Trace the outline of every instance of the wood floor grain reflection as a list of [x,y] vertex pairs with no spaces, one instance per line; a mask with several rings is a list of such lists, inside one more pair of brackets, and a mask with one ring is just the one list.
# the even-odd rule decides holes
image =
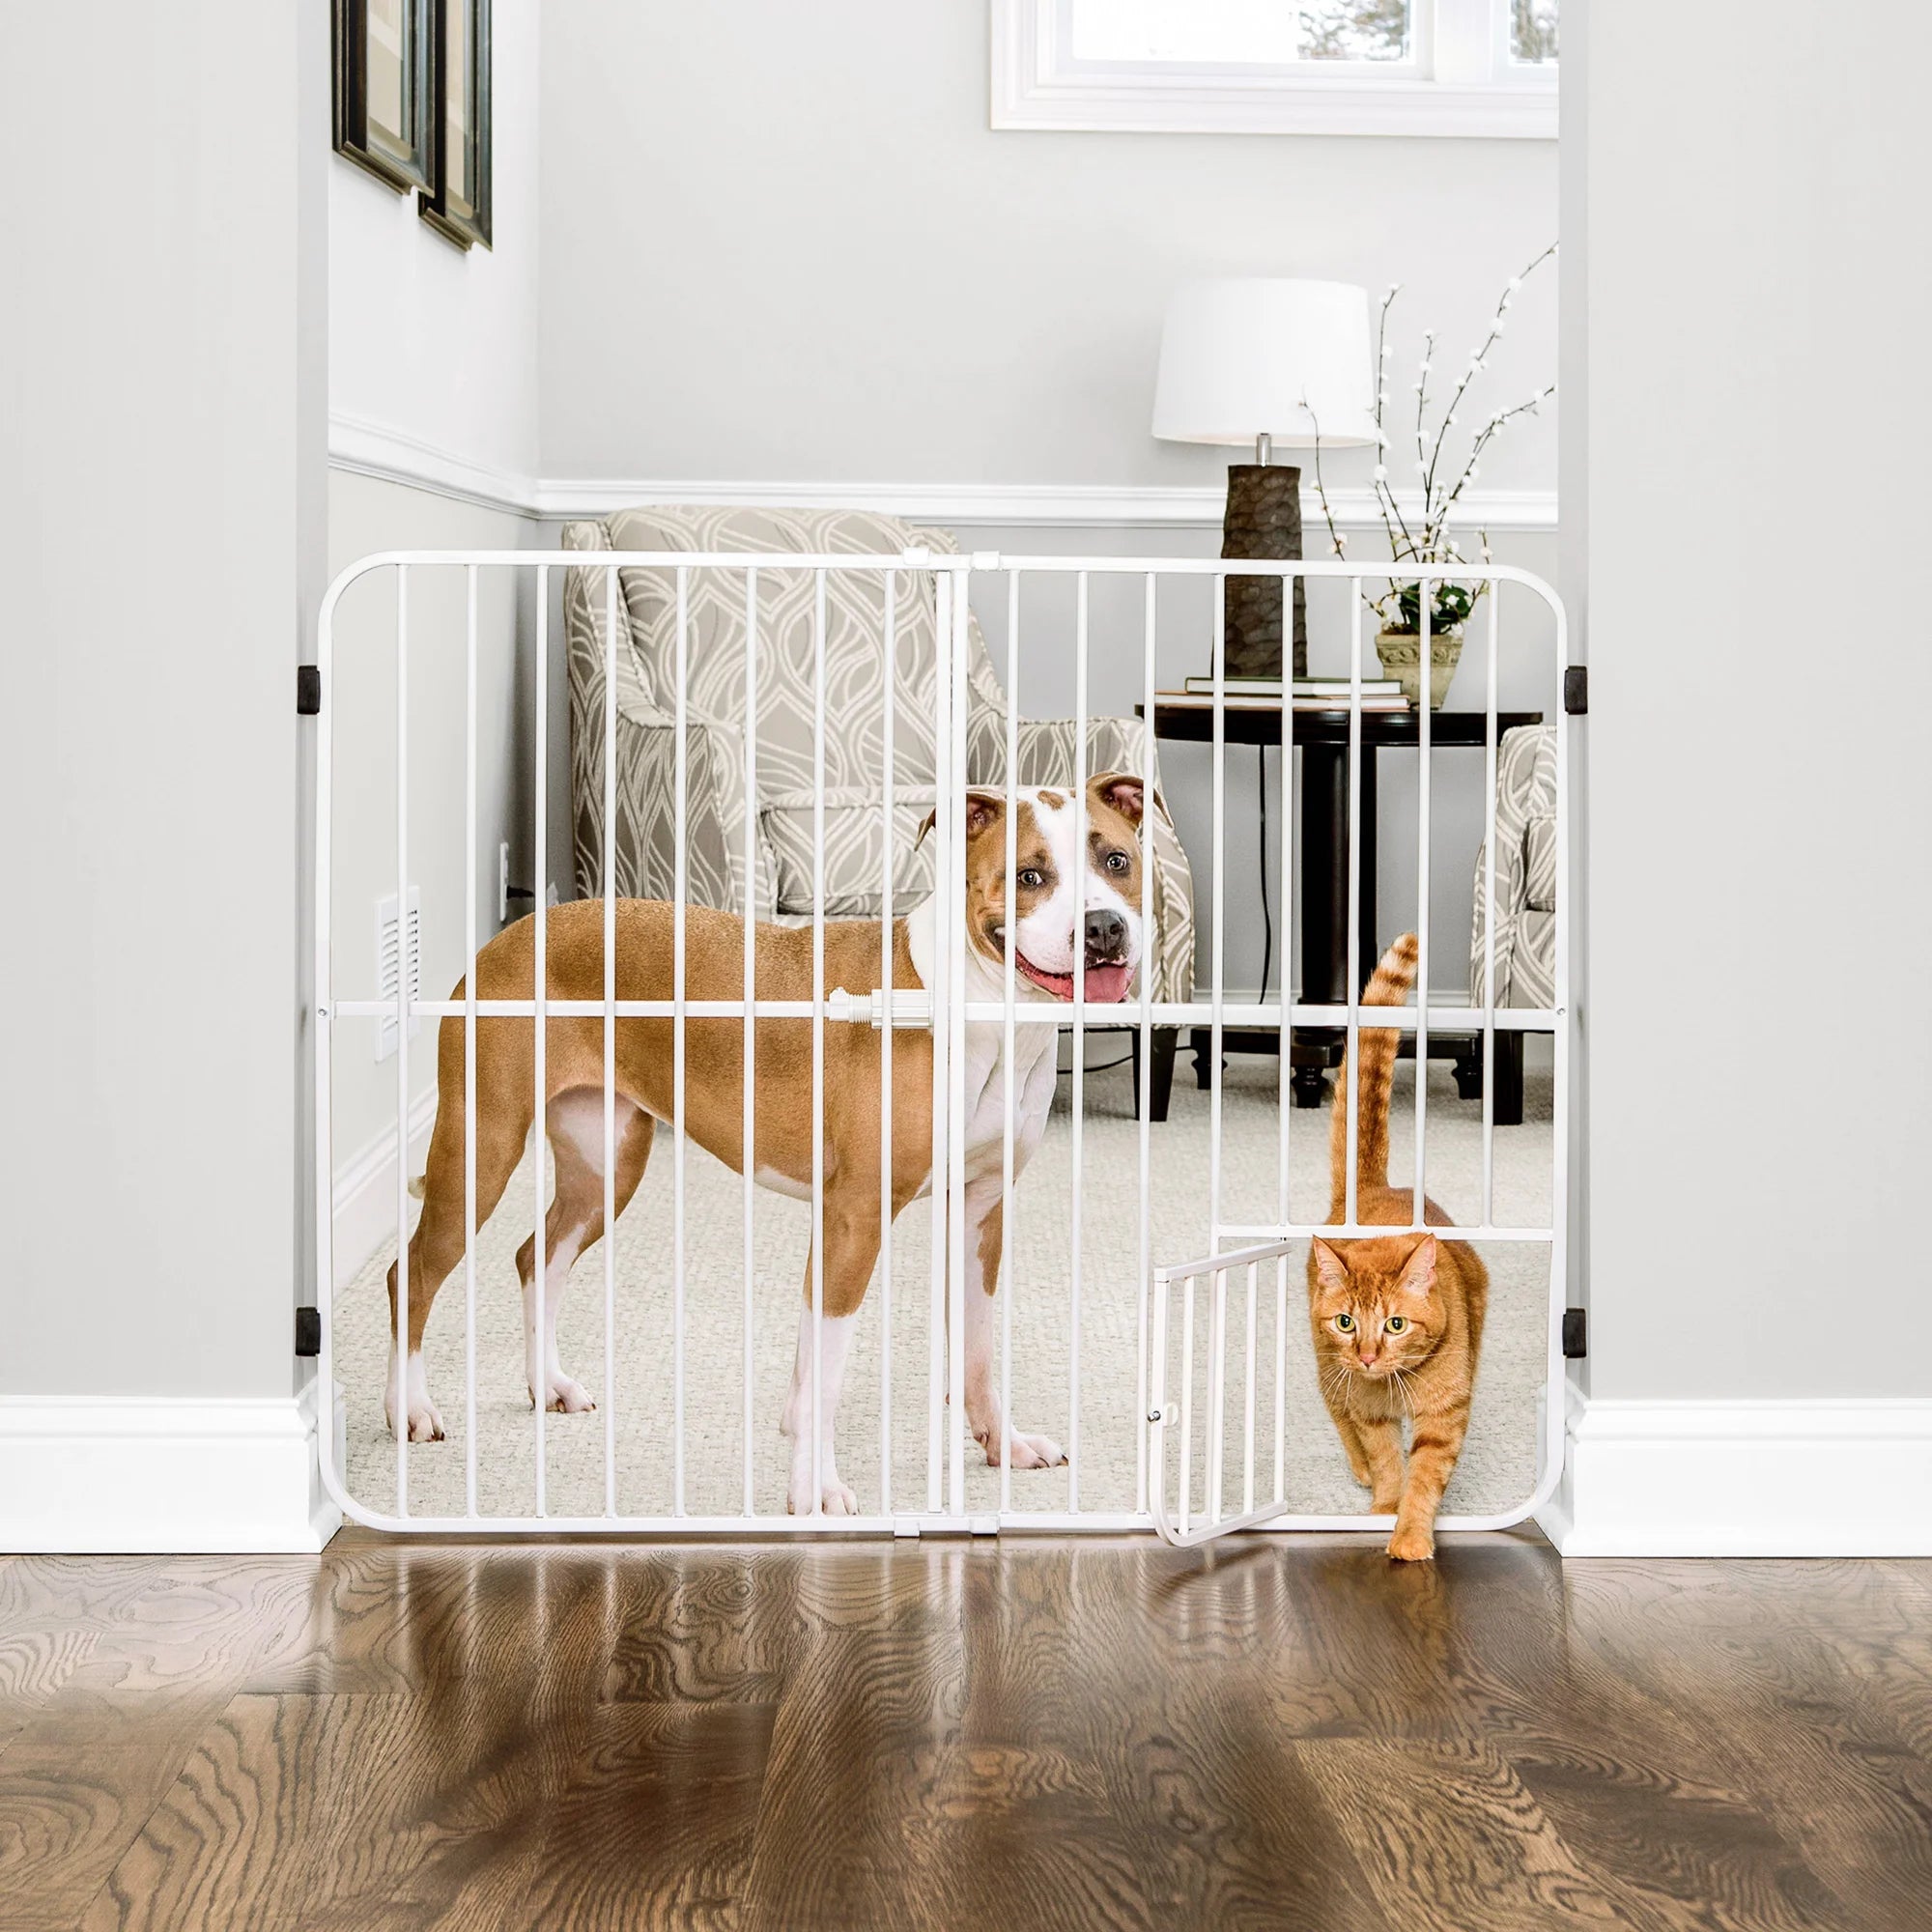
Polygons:
[[348,1533],[319,1558],[0,1558],[0,1925],[41,1928],[809,1927],[1105,1927],[1699,1928],[1907,1932],[1932,1922],[1932,1563],[1560,1561],[1528,1534],[1448,1539],[1435,1566],[1390,1566],[1370,1540],[1293,1539],[1179,1555],[1146,1540],[655,1547],[398,1544]]

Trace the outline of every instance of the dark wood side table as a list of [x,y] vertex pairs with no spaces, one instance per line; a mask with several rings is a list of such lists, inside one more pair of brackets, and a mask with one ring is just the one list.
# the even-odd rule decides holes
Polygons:
[[[1293,712],[1291,741],[1302,753],[1297,808],[1303,839],[1299,918],[1301,1000],[1311,1004],[1346,1004],[1351,994],[1348,982],[1350,716],[1346,710]],[[1361,719],[1360,839],[1359,953],[1365,980],[1379,952],[1376,932],[1378,753],[1418,748],[1420,716],[1411,713],[1365,712]],[[1318,1107],[1325,1095],[1328,1069],[1340,1064],[1347,1036],[1338,1028],[1291,1029],[1292,1083],[1297,1107]],[[1226,707],[1224,740],[1229,746],[1280,747],[1283,727],[1281,701],[1247,699]],[[1153,727],[1156,739],[1211,744],[1215,728],[1211,706],[1156,701]],[[1435,711],[1431,718],[1431,753],[1485,747],[1488,715],[1481,711]],[[1480,1040],[1431,1035],[1431,1048],[1457,1058],[1459,1085],[1465,1094],[1480,1091]],[[1272,1031],[1225,1028],[1225,1051],[1278,1054],[1280,1037]],[[1498,1033],[1496,1120],[1505,1124],[1505,1089],[1512,1069],[1502,1065],[1511,1047],[1520,1055],[1521,1035]],[[1200,1086],[1211,1079],[1211,1035],[1203,1027],[1189,1033]],[[1497,732],[1544,722],[1542,712],[1498,712]],[[1520,1058],[1514,1070],[1517,1118],[1520,1110]]]

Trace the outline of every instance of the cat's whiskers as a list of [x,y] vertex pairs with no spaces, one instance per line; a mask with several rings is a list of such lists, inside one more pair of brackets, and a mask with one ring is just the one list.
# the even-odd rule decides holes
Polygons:
[[1415,1412],[1412,1397],[1407,1385],[1407,1378],[1404,1372],[1398,1370],[1392,1372],[1398,1394],[1406,1412],[1412,1420]]

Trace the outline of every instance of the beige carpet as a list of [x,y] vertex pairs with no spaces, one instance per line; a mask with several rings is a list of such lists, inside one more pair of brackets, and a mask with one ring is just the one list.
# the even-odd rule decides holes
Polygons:
[[[1018,1186],[1010,1281],[1014,1421],[1077,1447],[1080,1508],[1131,1510],[1137,1497],[1137,1139],[1125,1065],[1087,1076],[1078,1423],[1070,1400],[1070,1082],[1064,1077],[1041,1151]],[[734,1514],[743,1507],[746,1431],[742,1196],[740,1179],[694,1147],[687,1151],[685,1510],[691,1515]],[[619,1512],[670,1514],[673,1463],[671,1224],[673,1142],[661,1132],[648,1175],[617,1230],[614,1444]],[[926,1507],[930,1206],[919,1202],[896,1224],[893,1273],[890,1452],[881,1457],[881,1284],[872,1283],[850,1363],[838,1437],[840,1472],[867,1513],[879,1509],[887,1459],[893,1510]],[[1444,1508],[1483,1513],[1516,1504],[1533,1488],[1550,1251],[1540,1242],[1486,1247],[1493,1287],[1470,1435]],[[514,1251],[532,1224],[532,1177],[527,1159],[478,1242],[475,1334],[478,1509],[486,1515],[526,1515],[534,1507],[534,1426],[525,1385]],[[760,1191],[756,1199],[750,1434],[755,1511],[782,1514],[786,1463],[778,1423],[789,1374],[810,1228],[809,1206]],[[336,1298],[334,1376],[346,1391],[349,1487],[374,1509],[393,1509],[395,1447],[383,1423],[388,1247]],[[1301,1511],[1348,1513],[1362,1505],[1314,1385],[1300,1251],[1289,1268],[1283,1378],[1286,1492]],[[1152,1127],[1151,1252],[1156,1263],[1193,1258],[1208,1248],[1209,1108],[1182,1053],[1170,1121]],[[460,1267],[438,1297],[425,1345],[433,1388],[451,1436],[409,1454],[411,1507],[415,1514],[461,1514],[465,1489],[465,1287]],[[1232,1060],[1223,1085],[1223,1217],[1232,1222],[1274,1219],[1279,1107],[1272,1060]],[[1446,1065],[1432,1069],[1427,1114],[1430,1191],[1459,1222],[1479,1218],[1481,1107],[1458,1099]],[[1495,1132],[1496,1225],[1545,1225],[1549,1208],[1550,1079],[1529,1073],[1525,1124]],[[606,1416],[548,1417],[548,1509],[554,1515],[603,1512]],[[603,1399],[603,1251],[593,1248],[574,1269],[560,1322],[564,1368]],[[1256,1490],[1264,1499],[1274,1488],[1275,1280],[1264,1268],[1257,1295]],[[1226,1499],[1239,1502],[1244,1464],[1245,1274],[1229,1278]],[[1326,1208],[1326,1115],[1291,1114],[1292,1199],[1301,1219]],[[1013,1472],[1013,1509],[1067,1509],[1072,1471]],[[1412,1067],[1402,1065],[1392,1126],[1395,1176],[1413,1171]],[[1000,1477],[968,1442],[968,1508],[998,1508]],[[1202,1293],[1196,1376],[1207,1374],[1207,1295]],[[1090,1063],[1120,1050],[1118,1036],[1090,1041]],[[1197,1498],[1208,1458],[1196,1450]]]

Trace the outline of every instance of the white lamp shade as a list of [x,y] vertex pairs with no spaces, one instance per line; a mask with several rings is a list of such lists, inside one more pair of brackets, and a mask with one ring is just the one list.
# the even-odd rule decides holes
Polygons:
[[1313,447],[1318,421],[1322,446],[1354,446],[1377,441],[1374,419],[1375,384],[1368,295],[1362,287],[1326,281],[1267,278],[1214,278],[1182,283],[1173,294],[1166,310],[1153,408],[1152,434],[1159,439],[1230,445],[1251,444],[1263,433],[1288,447]]

